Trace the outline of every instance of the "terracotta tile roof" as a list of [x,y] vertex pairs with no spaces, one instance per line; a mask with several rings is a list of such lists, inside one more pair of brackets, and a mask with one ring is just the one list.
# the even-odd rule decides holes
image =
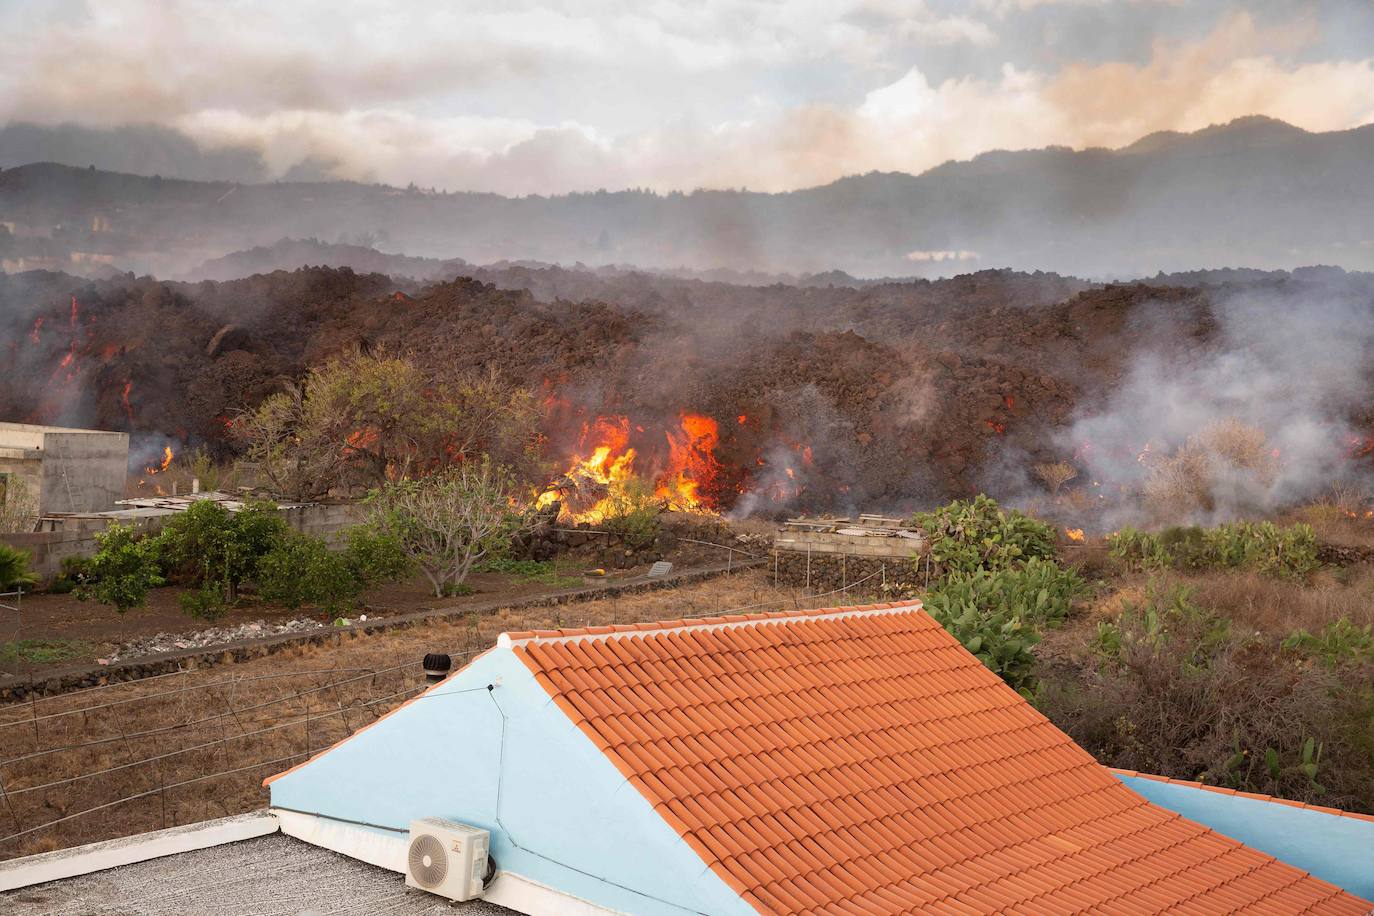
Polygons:
[[761,913],[887,914],[900,912],[1145,913],[1365,913],[1369,905],[1323,881],[1143,800],[978,662],[926,614],[913,604],[514,634],[504,640],[559,706],[719,876]]
[[1109,768],[1110,772],[1120,775],[1185,786],[1226,795],[1231,795],[1284,805],[1352,819],[1374,822],[1374,815],[1344,811],[1333,807],[1323,806],[1257,793],[1239,791],[1234,789],[1202,783],[1196,781],[1179,779],[1118,768]]

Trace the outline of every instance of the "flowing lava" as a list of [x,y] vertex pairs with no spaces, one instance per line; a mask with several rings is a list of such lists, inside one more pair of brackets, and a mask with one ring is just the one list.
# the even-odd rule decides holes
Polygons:
[[[652,436],[639,447],[632,445],[632,427],[628,416],[601,416],[584,425],[576,453],[564,475],[539,496],[536,504],[542,508],[561,502],[561,517],[575,522],[598,523],[647,498],[651,488],[652,498],[675,511],[710,512],[715,510],[711,489],[721,468],[713,452],[720,441],[717,421],[704,415],[684,412],[679,417],[677,427],[664,430],[667,455],[643,460],[643,449],[656,445]],[[646,433],[644,426],[635,425],[633,433]]]

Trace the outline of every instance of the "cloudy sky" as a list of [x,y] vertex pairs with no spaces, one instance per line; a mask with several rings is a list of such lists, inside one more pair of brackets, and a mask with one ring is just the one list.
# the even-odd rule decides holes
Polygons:
[[210,170],[249,158],[265,177],[338,177],[516,194],[646,186],[659,190],[722,186],[784,191],[876,169],[915,172],[994,148],[1120,146],[1160,129],[1193,130],[1248,114],[1267,114],[1311,130],[1345,129],[1374,121],[1374,4],[1364,0],[840,0],[591,0],[535,3],[524,0],[289,0],[90,0],[0,0],[0,122],[99,129],[66,138],[92,159],[126,161],[151,132],[219,157]]

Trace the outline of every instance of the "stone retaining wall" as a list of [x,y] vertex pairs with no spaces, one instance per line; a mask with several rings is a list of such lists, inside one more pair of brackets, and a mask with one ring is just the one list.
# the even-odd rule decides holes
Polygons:
[[910,589],[921,579],[914,559],[900,557],[888,558],[830,553],[810,553],[787,550],[775,550],[771,561],[775,584],[802,588],[814,594],[827,593],[854,587],[856,594],[879,594]]

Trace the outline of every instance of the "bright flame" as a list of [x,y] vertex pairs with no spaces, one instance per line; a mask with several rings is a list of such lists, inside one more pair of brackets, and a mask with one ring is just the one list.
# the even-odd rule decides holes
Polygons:
[[713,481],[720,467],[714,456],[714,451],[719,442],[718,426],[715,420],[704,415],[685,413],[680,418],[681,432],[666,431],[670,452],[669,468],[658,479],[654,495],[666,501],[671,508],[685,510],[698,510],[703,508],[702,486]]
[[146,473],[150,475],[154,475],[165,472],[170,466],[174,457],[174,453],[172,448],[168,446],[164,446],[163,453],[163,458],[158,466],[152,466],[145,468]]
[[1080,528],[1070,528],[1065,529],[1065,533],[1069,540],[1079,543],[1083,543],[1085,539],[1084,529]]
[[[577,522],[597,523],[619,512],[626,501],[643,498],[652,486],[652,497],[673,510],[711,512],[706,492],[720,470],[713,453],[720,439],[716,420],[700,414],[682,413],[676,428],[664,430],[668,455],[663,467],[643,469],[639,450],[630,445],[632,427],[627,416],[598,417],[594,423],[584,425],[580,446],[564,475],[536,499],[540,508],[562,501],[562,516]],[[644,432],[643,426],[633,426],[633,431]]]

